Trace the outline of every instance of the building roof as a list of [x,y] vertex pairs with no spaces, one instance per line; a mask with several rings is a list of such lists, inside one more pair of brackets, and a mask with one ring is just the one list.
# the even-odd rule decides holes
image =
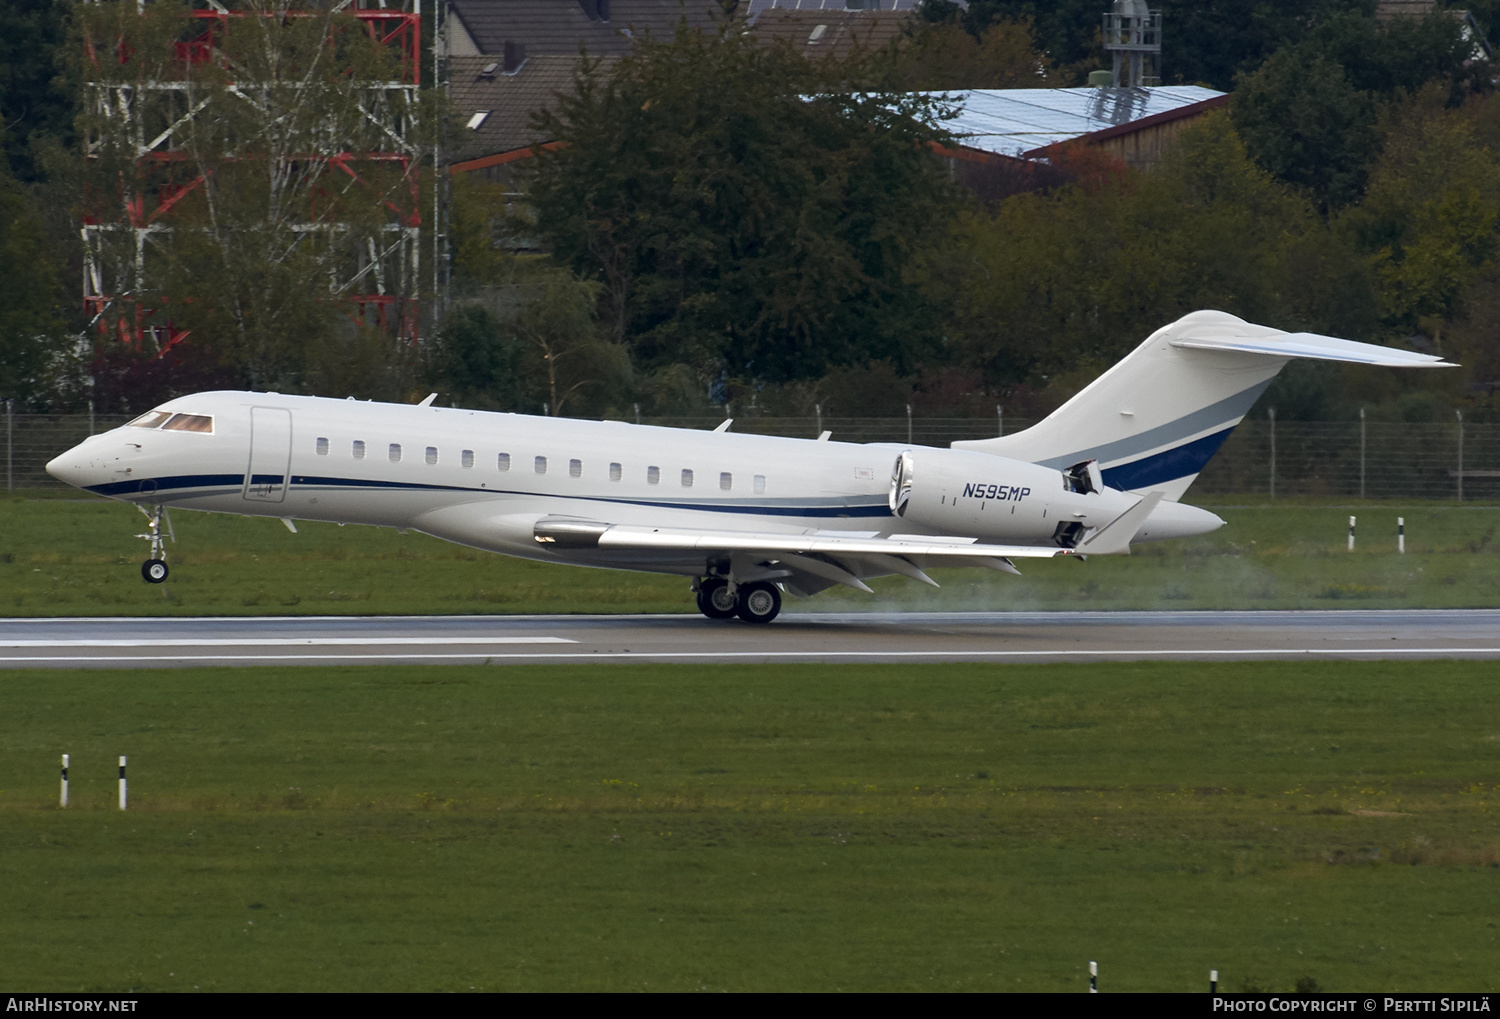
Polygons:
[[945,93],[954,97],[958,115],[944,124],[964,147],[1014,158],[1034,156],[1048,146],[1089,136],[1111,134],[1200,112],[1206,104],[1219,105],[1227,100],[1227,94],[1198,86],[1141,88],[1093,88],[969,90]]
[[[579,58],[577,53],[531,55],[528,50],[527,58],[514,74],[506,74],[498,70],[487,75],[482,73],[497,62],[490,56],[453,56],[449,63],[450,92],[454,106],[469,124],[473,124],[478,114],[489,111],[475,126],[463,128],[463,139],[452,154],[453,161],[459,162],[482,156],[515,151],[549,139],[541,137],[531,126],[533,112],[554,108],[559,93],[571,93]],[[619,58],[605,56],[605,61]]]
[[1436,0],[1377,0],[1375,8],[1375,16],[1378,21],[1385,21],[1399,17],[1423,17],[1436,9]]
[[911,21],[910,11],[819,9],[798,9],[777,7],[762,11],[753,23],[754,37],[766,44],[782,40],[812,59],[831,56],[841,60],[858,51],[868,52],[880,49],[899,36]]
[[[788,10],[820,10],[830,12],[849,10],[860,11],[900,11],[909,13],[921,7],[922,0],[751,0],[740,7],[749,22],[754,23],[764,11],[775,9]],[[967,9],[967,0],[957,0],[960,7]]]
[[527,54],[568,54],[576,56],[581,44],[591,56],[628,54],[633,38],[645,33],[657,38],[669,38],[684,17],[694,27],[711,28],[723,11],[714,0],[449,0],[449,8],[482,54],[501,54],[507,42],[525,45]]

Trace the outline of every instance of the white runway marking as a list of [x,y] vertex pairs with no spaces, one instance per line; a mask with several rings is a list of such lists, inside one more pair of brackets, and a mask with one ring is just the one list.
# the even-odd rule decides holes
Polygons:
[[360,637],[252,638],[248,637],[144,639],[0,640],[0,648],[49,648],[222,647],[357,646],[377,646],[382,647],[415,645],[430,646],[434,644],[465,645],[573,644],[576,640],[566,638],[542,636],[528,637],[444,637],[436,635],[429,637]]
[[72,662],[138,664],[143,661],[202,662],[208,663],[292,661],[296,662],[368,660],[376,661],[461,660],[492,661],[523,659],[540,663],[575,660],[595,662],[614,660],[666,660],[761,661],[776,659],[831,662],[905,659],[1002,660],[1048,659],[1053,661],[1085,658],[1158,659],[1185,658],[1193,659],[1275,657],[1337,658],[1360,655],[1387,657],[1431,656],[1446,657],[1492,656],[1500,653],[1500,648],[1450,646],[1422,648],[1296,649],[1280,648],[1187,650],[1181,649],[1077,650],[861,652],[609,652],[539,652],[535,654],[467,652],[458,653],[362,654],[149,655],[136,657],[63,655],[6,657],[8,663],[36,662],[54,664]]
[[1500,610],[1343,612],[1089,613],[975,613],[794,616],[769,628],[711,623],[684,615],[477,617],[335,617],[316,622],[299,617],[0,620],[0,668],[90,668],[147,669],[230,666],[479,664],[506,665],[666,664],[889,663],[894,664],[1191,661],[1344,661],[1500,660]]

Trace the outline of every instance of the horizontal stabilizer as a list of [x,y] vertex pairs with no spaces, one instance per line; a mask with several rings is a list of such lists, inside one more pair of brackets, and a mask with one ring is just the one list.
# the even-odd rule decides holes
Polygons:
[[1260,337],[1230,336],[1195,336],[1190,334],[1170,341],[1172,346],[1188,349],[1233,351],[1287,358],[1303,358],[1394,367],[1455,367],[1438,356],[1308,333],[1286,333]]

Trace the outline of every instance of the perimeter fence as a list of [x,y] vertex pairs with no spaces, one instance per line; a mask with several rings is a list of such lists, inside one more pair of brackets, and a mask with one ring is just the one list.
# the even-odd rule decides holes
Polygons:
[[[1193,494],[1200,502],[1205,495],[1259,496],[1271,499],[1290,496],[1477,501],[1500,501],[1500,424],[1359,422],[1277,422],[1261,419],[1245,421],[1236,429],[1193,486]],[[916,418],[828,417],[736,417],[732,427],[735,432],[813,438],[827,430],[839,441],[909,443],[943,447],[956,440],[985,438],[1019,431],[1035,422],[1016,418]],[[6,491],[67,488],[44,473],[45,462],[89,436],[125,423],[127,415],[52,415],[6,412],[4,424]],[[720,416],[644,417],[640,423],[709,430],[723,422]]]

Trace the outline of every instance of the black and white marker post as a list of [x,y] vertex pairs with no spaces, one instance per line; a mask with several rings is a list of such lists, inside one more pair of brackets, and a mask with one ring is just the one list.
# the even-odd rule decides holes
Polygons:
[[119,808],[122,812],[127,809],[127,792],[126,771],[127,757],[122,754],[119,758]]
[[69,762],[69,754],[62,754],[61,759],[60,804],[60,808],[67,808],[69,799],[69,780],[68,776]]
[[1349,521],[1347,547],[1349,552],[1353,552],[1355,548],[1355,537],[1356,517],[1351,515]]
[[1398,554],[1404,554],[1405,550],[1404,533],[1404,517],[1398,517]]
[[1097,982],[1098,966],[1097,961],[1090,961],[1090,982],[1089,993],[1098,993]]
[[1217,994],[1217,970],[1210,970],[1210,994]]

